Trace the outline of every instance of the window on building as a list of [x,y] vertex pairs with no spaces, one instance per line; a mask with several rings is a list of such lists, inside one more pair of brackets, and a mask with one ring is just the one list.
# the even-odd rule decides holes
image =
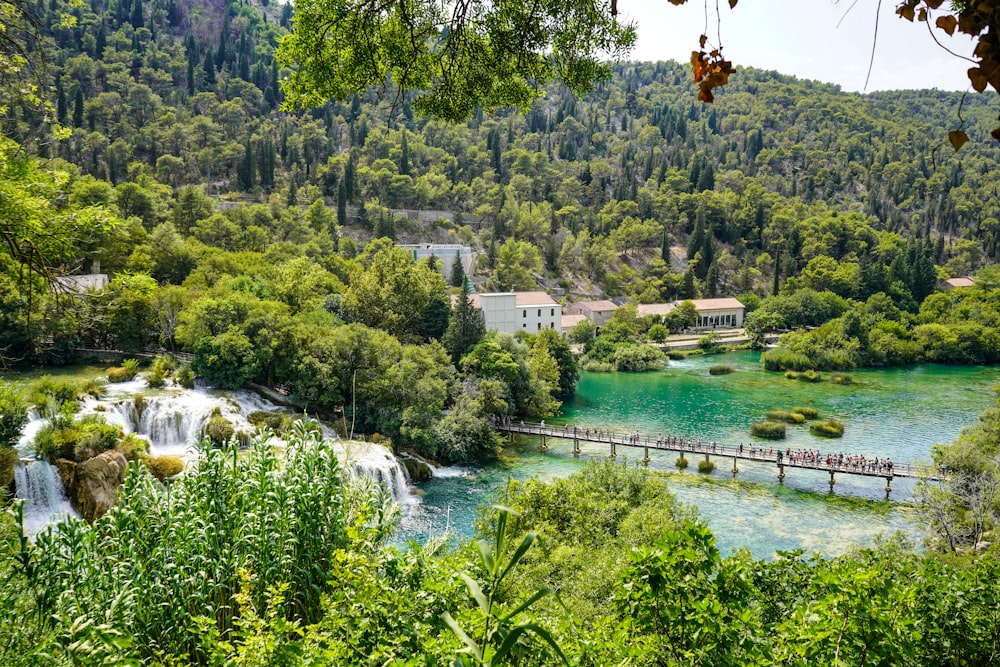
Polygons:
[[522,311],[523,317],[524,318],[528,317],[527,316],[527,311],[525,310]]
[[542,323],[540,322],[538,322],[537,325],[537,329],[540,330],[541,328]]
[[541,317],[541,312],[542,312],[540,308],[539,307],[537,314],[538,317]]
[[553,316],[554,318],[554,308],[550,309],[550,316]]
[[527,324],[526,326],[526,323],[523,323],[522,326],[522,328],[526,328]]

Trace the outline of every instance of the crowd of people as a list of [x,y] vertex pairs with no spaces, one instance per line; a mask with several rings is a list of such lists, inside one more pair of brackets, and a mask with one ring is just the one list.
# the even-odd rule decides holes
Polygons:
[[[874,474],[893,474],[893,464],[890,459],[877,457],[869,458],[864,455],[843,453],[823,453],[819,450],[807,449],[793,450],[789,447],[784,450],[767,447],[750,442],[746,446],[741,441],[736,448],[740,456],[747,452],[751,458],[775,459],[778,464],[799,465],[831,468]],[[602,440],[607,439],[620,440],[631,445],[645,445],[659,447],[677,448],[703,452],[720,453],[725,451],[725,446],[720,447],[716,441],[712,441],[706,446],[702,438],[690,438],[662,433],[655,437],[644,436],[637,431],[627,434],[623,434],[603,429],[580,428],[566,424],[561,426],[564,433]],[[497,420],[502,427],[511,424],[510,417],[501,417]],[[544,420],[539,427],[545,428]],[[526,425],[521,421],[520,426]]]

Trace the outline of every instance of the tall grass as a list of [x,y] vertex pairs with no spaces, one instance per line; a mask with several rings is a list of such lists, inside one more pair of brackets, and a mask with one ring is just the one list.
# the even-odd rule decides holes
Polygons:
[[217,450],[203,442],[186,475],[164,487],[142,465],[131,465],[116,506],[92,526],[73,520],[40,537],[23,558],[37,593],[40,612],[83,623],[109,624],[131,638],[129,653],[144,662],[175,664],[208,664],[209,658],[202,636],[212,627],[221,641],[232,641],[243,610],[280,616],[295,623],[310,624],[322,617],[320,598],[328,586],[336,552],[347,546],[352,534],[356,546],[381,543],[393,528],[397,509],[379,484],[345,484],[332,446],[305,428],[292,428],[282,457],[263,439],[254,440],[249,451],[240,453],[232,442]]
[[803,371],[812,368],[813,365],[810,359],[804,354],[798,353],[782,348],[774,348],[767,351],[762,355],[761,360],[766,370],[777,371]]

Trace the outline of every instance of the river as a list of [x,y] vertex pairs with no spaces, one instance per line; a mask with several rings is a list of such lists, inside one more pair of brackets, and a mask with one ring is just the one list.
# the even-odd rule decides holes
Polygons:
[[[671,362],[665,371],[641,374],[582,373],[576,397],[553,423],[679,435],[729,443],[750,442],[749,423],[760,420],[768,409],[811,406],[845,424],[844,438],[829,441],[810,435],[807,426],[788,425],[786,440],[776,441],[776,446],[887,457],[899,463],[930,459],[933,445],[951,441],[994,401],[993,385],[1000,380],[1000,367],[924,365],[901,368],[854,370],[852,385],[791,380],[762,370],[757,352],[737,352]],[[857,545],[869,544],[877,535],[900,531],[917,540],[923,531],[910,502],[914,483],[894,479],[891,502],[884,501],[884,480],[840,475],[831,496],[826,473],[789,469],[783,486],[778,484],[774,464],[740,462],[740,473],[733,479],[730,460],[717,460],[717,469],[708,475],[698,473],[694,456],[687,471],[677,474],[672,453],[652,453],[651,469],[671,473],[671,488],[681,501],[694,505],[715,533],[722,553],[745,547],[758,557],[769,558],[778,550],[803,549],[833,557]],[[507,449],[502,463],[476,468],[450,468],[421,486],[422,498],[406,519],[399,538],[423,540],[448,528],[462,538],[471,535],[475,510],[509,479],[550,478],[569,475],[588,457],[607,457],[607,447],[585,445],[580,459],[573,458],[569,441],[553,441],[549,450],[541,453],[527,440]],[[619,460],[635,466],[643,452],[619,447]],[[712,377],[707,370],[716,363],[734,366],[734,373]]]

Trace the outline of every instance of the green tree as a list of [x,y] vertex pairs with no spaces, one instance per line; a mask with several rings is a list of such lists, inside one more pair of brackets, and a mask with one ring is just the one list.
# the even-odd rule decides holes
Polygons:
[[479,343],[486,334],[485,324],[481,312],[473,305],[469,295],[467,285],[463,283],[457,302],[451,310],[448,326],[442,339],[442,343],[455,364],[473,347]]

